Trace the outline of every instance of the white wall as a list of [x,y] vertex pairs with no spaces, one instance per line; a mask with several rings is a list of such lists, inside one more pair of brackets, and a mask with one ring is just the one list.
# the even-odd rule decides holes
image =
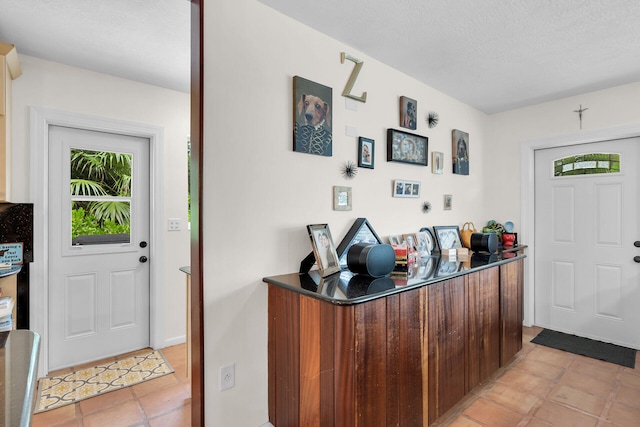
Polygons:
[[[520,146],[522,142],[544,139],[632,125],[640,124],[640,82],[593,92],[489,116],[487,135],[488,144],[492,149],[485,151],[485,166],[489,172],[487,176],[487,189],[492,190],[485,192],[485,202],[490,206],[500,206],[504,218],[513,218],[518,229],[521,216],[520,209],[521,185],[519,160],[520,154]],[[583,112],[582,130],[578,116],[574,111],[579,109],[580,105],[588,110]]]
[[166,218],[183,218],[183,231],[164,233],[164,260],[153,260],[162,263],[166,290],[166,321],[164,327],[166,344],[170,345],[185,341],[185,319],[184,276],[177,268],[189,264],[189,232],[186,225],[187,213],[187,159],[186,142],[189,134],[190,100],[189,94],[177,92],[84,70],[20,54],[19,59],[24,74],[13,82],[13,98],[12,193],[14,202],[30,202],[29,107],[34,106],[69,112],[158,126],[164,129],[163,177],[164,199],[164,216],[161,220],[166,224]]
[[[205,6],[205,36],[204,115],[205,133],[203,217],[204,255],[205,417],[209,426],[258,426],[267,420],[267,291],[261,277],[295,271],[311,249],[305,228],[308,223],[328,223],[337,243],[357,217],[367,217],[380,236],[417,231],[424,226],[461,224],[472,219],[478,226],[500,213],[499,207],[485,209],[483,183],[488,172],[483,165],[487,116],[355,50],[298,23],[253,0],[222,0]],[[404,95],[417,100],[419,120],[416,132],[429,137],[429,151],[440,151],[451,159],[451,129],[456,128],[470,133],[471,176],[455,176],[447,163],[444,175],[434,175],[428,167],[386,162],[386,129],[399,127],[399,97]],[[333,157],[321,157],[292,151],[292,78],[295,74],[333,88]],[[356,161],[358,139],[345,136],[345,125],[357,127],[359,135],[375,139],[375,170],[360,169],[355,179],[345,180],[339,170],[344,161]],[[341,94],[353,68],[352,62],[339,63],[342,50],[365,61],[353,93],[369,92],[366,104],[358,104],[358,112],[347,110]],[[423,195],[418,199],[392,198],[392,181],[399,178],[423,182]],[[345,212],[332,211],[332,187],[339,184],[353,187],[353,211]],[[229,391],[219,392],[219,367],[236,362],[236,386]],[[440,125],[430,130],[424,118],[430,109],[440,113]],[[443,211],[443,194],[453,194],[453,211]],[[434,205],[431,213],[423,214],[420,207],[426,199]]]

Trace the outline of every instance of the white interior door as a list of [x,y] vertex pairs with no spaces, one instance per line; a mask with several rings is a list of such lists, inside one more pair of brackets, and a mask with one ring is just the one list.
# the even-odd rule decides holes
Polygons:
[[[640,349],[640,264],[633,260],[640,252],[633,244],[639,240],[638,168],[640,164],[640,138],[626,139],[538,150],[535,154],[535,324],[555,330]],[[555,177],[555,169],[567,172],[573,170],[582,174]],[[587,156],[594,153],[614,154],[614,157]],[[619,173],[617,169],[615,154],[619,154]],[[613,170],[605,173],[607,166]]]
[[[149,207],[149,140],[145,138],[58,126],[49,126],[49,279],[49,369],[53,370],[126,352],[149,346],[149,264],[147,260],[149,253],[150,216]],[[101,186],[96,184],[102,182],[98,177],[119,168],[119,183]],[[100,223],[101,234],[95,235],[95,224],[101,218],[119,218],[129,216],[128,228],[115,221]],[[90,171],[91,179],[81,175]],[[89,219],[79,220],[83,215]],[[78,158],[82,159],[78,168]]]

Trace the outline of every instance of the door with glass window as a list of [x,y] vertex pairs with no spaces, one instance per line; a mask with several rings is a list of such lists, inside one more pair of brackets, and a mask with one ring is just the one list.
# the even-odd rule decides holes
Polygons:
[[640,232],[638,187],[640,160],[640,138],[625,139],[539,150],[535,154],[535,324],[560,331],[640,349]]
[[49,340],[49,369],[53,370],[139,349],[149,345],[149,205],[149,139],[140,137],[57,126],[50,126],[49,131],[49,240],[48,244]]

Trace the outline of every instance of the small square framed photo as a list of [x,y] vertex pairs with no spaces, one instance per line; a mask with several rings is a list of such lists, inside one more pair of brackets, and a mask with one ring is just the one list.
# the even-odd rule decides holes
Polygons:
[[333,209],[339,211],[348,211],[352,210],[352,187],[334,186],[333,189],[334,202],[333,203]]
[[445,194],[443,197],[443,209],[446,210],[452,210],[452,195],[448,194]]
[[394,190],[393,197],[416,198],[420,197],[421,187],[421,182],[417,181],[394,180]]
[[432,152],[432,173],[437,174],[443,174],[444,162],[444,153],[440,152],[434,152],[436,151]]
[[311,242],[317,265],[322,277],[328,276],[341,270],[339,265],[337,252],[329,229],[328,224],[315,224],[311,225],[306,225]]
[[413,99],[409,98],[405,96],[400,96],[400,126],[409,129],[415,130],[417,122],[417,101]]
[[375,140],[363,137],[359,137],[358,152],[358,167],[374,169],[374,156]]
[[402,243],[402,239],[400,235],[390,235],[389,238],[389,244],[394,245],[399,245]]

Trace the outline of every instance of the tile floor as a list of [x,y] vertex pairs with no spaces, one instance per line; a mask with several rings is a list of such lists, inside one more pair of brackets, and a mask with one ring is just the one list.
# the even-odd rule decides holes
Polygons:
[[[434,424],[438,426],[473,427],[477,426],[508,427],[631,427],[640,426],[640,351],[636,357],[636,369],[631,369],[530,343],[541,328],[524,328],[523,348],[511,363],[473,391]],[[110,426],[189,427],[191,406],[189,380],[185,376],[185,353],[184,344],[161,350],[176,372],[141,384],[33,416],[33,427],[77,427]]]
[[[158,378],[59,408],[33,415],[32,427],[121,427],[127,426],[162,427],[190,427],[191,413],[190,382],[186,374],[186,353],[185,344],[165,348],[160,350],[176,372]],[[89,366],[131,356],[134,352],[86,365]],[[52,372],[51,375],[86,367],[83,365],[60,371]]]
[[523,348],[508,366],[498,371],[491,379],[480,385],[434,424],[438,426],[472,427],[476,426],[533,427],[607,427],[622,426],[627,427],[640,426],[640,352],[637,352],[635,370],[530,343],[531,339],[540,332],[541,328],[524,328]]

